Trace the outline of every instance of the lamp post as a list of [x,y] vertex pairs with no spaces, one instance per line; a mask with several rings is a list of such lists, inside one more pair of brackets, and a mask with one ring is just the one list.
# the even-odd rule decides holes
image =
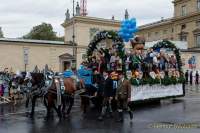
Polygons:
[[74,10],[75,5],[75,1],[73,0],[73,33],[72,37],[73,41],[73,57],[75,57],[75,17],[74,19],[75,15],[75,10],[74,12],[75,8]]
[[72,61],[73,65],[75,60],[75,64],[74,66],[76,69],[76,51],[75,38],[75,0],[73,0],[73,18],[72,22],[73,28],[73,33],[72,37],[73,41],[72,39],[73,43],[73,57],[74,59]]

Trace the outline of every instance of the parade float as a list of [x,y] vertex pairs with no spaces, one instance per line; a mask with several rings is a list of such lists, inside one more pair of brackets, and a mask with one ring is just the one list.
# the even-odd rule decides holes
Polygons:
[[131,100],[134,101],[148,100],[159,99],[167,98],[180,97],[185,95],[184,81],[184,77],[181,66],[181,59],[179,49],[176,48],[175,44],[174,44],[169,41],[164,40],[159,42],[152,47],[153,48],[148,49],[146,53],[146,57],[138,64],[141,65],[141,70],[136,69],[132,71],[132,76],[130,79],[130,81],[132,85],[131,96]]
[[[134,34],[137,32],[136,21],[133,17],[133,19],[127,19],[121,23],[121,27],[119,32],[111,31],[101,31],[96,34],[93,39],[88,46],[87,55],[87,59],[90,64],[92,63],[93,74],[102,74],[102,72],[106,70],[106,71],[110,72],[111,77],[116,84],[118,73],[122,73],[130,80],[131,86],[131,101],[135,102],[142,101],[146,101],[158,99],[158,100],[166,98],[180,97],[185,95],[184,80],[184,76],[182,72],[182,67],[180,53],[178,48],[172,42],[165,40],[161,41],[156,44],[151,48],[145,50],[145,43],[144,39]],[[125,49],[125,45],[131,45],[131,49]]]

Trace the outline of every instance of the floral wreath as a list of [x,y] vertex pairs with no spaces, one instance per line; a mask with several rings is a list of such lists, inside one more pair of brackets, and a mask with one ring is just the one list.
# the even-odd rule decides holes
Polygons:
[[180,50],[175,46],[175,44],[167,40],[162,40],[164,41],[161,41],[157,43],[152,47],[154,49],[152,50],[157,50],[163,48],[171,48],[173,50],[177,60],[179,72],[182,72],[182,63],[180,54]]
[[166,76],[161,79],[162,80],[155,78],[156,79],[152,78],[141,79],[141,81],[139,81],[135,78],[131,78],[131,80],[130,80],[132,84],[133,85],[137,86],[142,85],[147,85],[145,84],[153,85],[158,84],[167,85],[165,86],[169,85],[183,83],[185,82],[185,79],[183,75],[182,66],[181,58],[180,54],[180,50],[171,42],[167,40],[162,40],[164,41],[161,41],[155,44],[152,48],[154,51],[159,50],[162,48],[169,48],[173,50],[177,60],[178,68],[179,73],[180,71],[181,76],[177,79],[173,77],[170,77]]
[[[94,50],[97,50],[98,48],[99,43],[103,40],[107,39],[111,39],[113,42],[112,46],[113,45],[115,45],[116,48],[118,52],[119,57],[122,59],[122,63],[124,61],[125,55],[125,46],[123,42],[123,39],[119,36],[117,32],[113,31],[109,31],[103,30],[105,31],[101,31],[96,34],[90,42],[88,46],[87,53],[87,58],[89,62],[89,58],[93,55]],[[124,63],[121,64],[123,64],[122,68],[123,72],[125,72],[125,68]]]

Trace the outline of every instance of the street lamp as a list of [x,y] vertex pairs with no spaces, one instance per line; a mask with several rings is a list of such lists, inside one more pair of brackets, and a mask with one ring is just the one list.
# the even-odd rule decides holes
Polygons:
[[75,17],[74,19],[75,15],[75,10],[74,12],[75,8],[74,10],[75,6],[75,1],[73,0],[73,33],[72,37],[73,41],[73,57],[75,57]]
[[76,52],[75,39],[75,0],[73,0],[73,15],[72,24],[73,28],[72,31],[73,29],[72,34],[72,39],[73,47],[72,45],[73,49],[73,58],[72,63],[73,65],[75,60],[75,68],[76,66]]

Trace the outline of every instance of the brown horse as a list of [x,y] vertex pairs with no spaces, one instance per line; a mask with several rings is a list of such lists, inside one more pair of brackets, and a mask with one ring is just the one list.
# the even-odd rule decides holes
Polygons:
[[57,105],[59,106],[57,108],[56,105],[55,101],[57,101],[57,88],[55,80],[57,80],[53,78],[51,82],[51,84],[49,88],[48,87],[48,91],[47,93],[44,97],[44,104],[46,105],[47,109],[47,118],[51,117],[50,116],[51,110],[53,107],[57,113],[59,118],[63,117],[62,116],[60,109],[61,109],[61,105]]
[[[66,104],[69,103],[69,106],[67,110],[67,115],[69,115],[71,111],[72,107],[74,103],[74,99],[75,91],[79,88],[83,87],[83,83],[81,81],[78,86],[77,88],[76,83],[76,81],[72,78],[64,78],[63,80],[65,89],[63,93],[59,91],[58,92],[58,87],[60,87],[61,86],[60,79],[53,79],[52,84],[48,90],[48,92],[46,96],[46,98],[48,102],[46,105],[47,105],[47,117],[48,119],[50,115],[50,111],[53,107],[55,109],[60,119],[62,116],[65,117],[65,112]],[[61,95],[61,103],[56,109],[56,105],[55,101],[57,101],[59,95]],[[61,112],[61,108],[62,110],[62,115]],[[60,94],[58,94],[59,92]]]

